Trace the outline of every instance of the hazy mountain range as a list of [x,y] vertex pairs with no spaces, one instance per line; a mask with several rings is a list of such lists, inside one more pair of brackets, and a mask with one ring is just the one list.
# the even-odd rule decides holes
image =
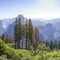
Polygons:
[[[60,18],[56,19],[50,20],[44,20],[44,21],[41,19],[32,19],[33,26],[35,26],[39,29],[40,33],[40,39],[43,40],[55,40],[59,41],[60,39]],[[14,35],[14,27],[16,18],[21,18],[22,25],[23,23],[24,25],[26,18],[22,15],[18,15],[17,17],[13,18],[9,19],[11,18],[7,19],[3,19],[1,20],[0,18],[0,37],[4,32],[5,36],[6,37],[12,37],[13,39]]]

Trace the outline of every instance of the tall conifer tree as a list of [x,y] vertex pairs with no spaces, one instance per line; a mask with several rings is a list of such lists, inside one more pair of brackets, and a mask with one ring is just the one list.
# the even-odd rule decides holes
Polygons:
[[38,47],[40,38],[39,37],[39,30],[35,27],[34,33],[35,39],[34,45],[35,43],[35,49]]
[[22,35],[22,28],[21,19],[20,18],[16,18],[16,22],[14,27],[14,31],[15,43],[15,48],[19,48],[20,46],[20,42]]
[[26,43],[25,47],[26,45],[26,50],[28,46],[29,35],[28,26],[28,22],[26,18],[25,28],[24,26],[25,33]]
[[29,46],[32,45],[33,45],[34,37],[34,30],[31,19],[29,19],[29,27],[28,32],[29,30]]

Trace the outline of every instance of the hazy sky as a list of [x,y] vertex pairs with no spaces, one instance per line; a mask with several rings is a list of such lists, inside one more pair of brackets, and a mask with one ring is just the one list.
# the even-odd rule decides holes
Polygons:
[[60,0],[0,0],[0,19],[3,18],[8,18],[17,16],[19,14],[23,14],[25,17],[30,18],[38,18],[49,19],[56,18],[60,18]]

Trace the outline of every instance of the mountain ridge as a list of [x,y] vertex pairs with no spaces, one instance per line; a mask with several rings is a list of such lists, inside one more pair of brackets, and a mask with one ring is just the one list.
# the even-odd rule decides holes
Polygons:
[[[39,29],[40,33],[40,38],[46,40],[59,40],[60,36],[60,18],[55,19],[50,21],[43,21],[40,19],[37,20],[37,19],[34,20],[32,19],[33,26],[35,26]],[[1,29],[0,31],[1,32],[1,31],[2,30],[5,30],[3,31],[2,32],[2,33],[1,33],[0,33],[0,35],[1,37],[2,34],[3,33],[6,35],[4,36],[8,36],[13,38],[14,32],[14,28],[13,30],[14,26],[14,23],[16,19],[17,18],[21,18],[22,23],[23,25],[26,19],[23,15],[18,15],[18,16],[14,18],[7,20],[9,19],[5,20],[0,20],[0,27]],[[4,29],[3,27],[3,23],[4,23],[6,24],[6,28]],[[9,35],[9,33],[10,33],[10,34]],[[58,36],[59,36],[59,37],[58,38]]]

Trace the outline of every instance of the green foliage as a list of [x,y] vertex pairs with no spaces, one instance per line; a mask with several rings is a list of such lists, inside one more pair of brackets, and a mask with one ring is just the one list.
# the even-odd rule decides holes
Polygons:
[[5,44],[0,38],[0,55],[3,54],[4,54]]
[[17,60],[21,60],[21,57],[24,55],[19,52],[19,51],[12,49],[14,48],[11,48],[5,44],[1,39],[0,42],[0,55],[5,54],[6,55],[8,59]]
[[3,33],[2,35],[2,40],[4,41],[5,40],[4,35]]
[[34,35],[34,31],[31,19],[29,19],[29,31],[28,29],[29,33],[29,40],[30,42],[29,41],[30,45],[33,45]]
[[[21,44],[22,44],[22,48],[23,48],[23,38],[27,39],[25,40],[26,43],[25,43],[25,47],[26,49],[30,49],[30,45],[32,45],[33,46],[34,44],[35,50],[39,44],[39,32],[38,29],[34,30],[34,28],[31,19],[29,19],[28,21],[26,20],[26,22],[25,25],[23,25],[21,24],[21,19],[20,18],[16,18],[16,21],[15,21],[15,26],[14,26],[14,39],[15,39],[14,41],[15,41],[15,48],[20,48],[21,47]],[[36,41],[33,41],[36,40]],[[35,36],[35,35],[37,35]],[[22,43],[21,42],[22,41]],[[36,38],[35,37],[36,37]],[[34,38],[35,38],[35,39]],[[21,44],[20,43],[21,43]]]
[[16,22],[14,28],[14,32],[15,44],[15,48],[20,48],[20,41],[22,37],[22,26],[20,18],[15,20],[17,21]]
[[26,50],[27,48],[30,49],[30,45],[33,45],[34,35],[34,30],[31,19],[30,18],[28,23],[27,19],[24,27],[24,31],[26,42]]
[[29,38],[29,33],[28,28],[29,28],[27,19],[24,27],[24,32],[26,40],[26,48],[27,50],[27,45]]
[[14,48],[14,44],[12,43],[6,43],[9,47]]
[[47,51],[51,50],[50,49],[49,46],[45,46],[47,45],[43,42],[40,42],[39,47],[38,45],[38,50]]
[[58,50],[50,51],[49,49],[44,42],[40,42],[40,43],[37,50],[34,51],[33,47],[31,45],[31,50],[19,49],[14,49],[13,47],[11,48],[12,45],[13,46],[12,44],[10,47],[10,43],[9,45],[4,43],[3,40],[0,40],[0,60],[10,60],[8,59],[15,60],[60,60],[60,50]]

